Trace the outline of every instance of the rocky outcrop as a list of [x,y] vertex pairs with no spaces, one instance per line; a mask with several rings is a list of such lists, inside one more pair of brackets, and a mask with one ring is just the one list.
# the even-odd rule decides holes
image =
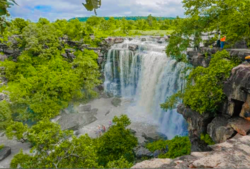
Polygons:
[[227,118],[223,116],[218,116],[209,124],[208,125],[207,132],[213,140],[215,142],[220,143],[225,141],[234,136],[235,132],[233,128],[228,125],[228,118]]
[[231,116],[240,116],[248,120],[249,120],[250,114],[250,87],[250,64],[246,63],[244,63],[232,69],[230,78],[225,82],[223,90],[226,95],[228,99],[228,104],[226,113]]
[[0,161],[1,161],[8,157],[11,153],[11,148],[7,146],[6,146],[1,149],[0,150]]
[[[212,56],[213,55],[218,51],[220,51],[220,49],[218,48],[211,48],[203,47],[202,49],[201,47],[199,51],[189,50],[187,51],[188,59],[190,63],[191,64],[195,67],[199,66],[208,67]],[[226,49],[229,53],[231,57],[235,57],[242,61],[244,61],[246,56],[250,55],[250,50],[248,49]]]
[[231,139],[223,143],[217,144],[209,147],[211,147],[213,151],[207,152],[194,152],[190,155],[184,156],[174,159],[154,159],[141,162],[131,168],[249,168],[250,164],[250,136],[245,136],[235,139]]
[[201,140],[200,139],[200,135],[207,132],[207,127],[214,117],[209,113],[205,113],[201,114],[192,110],[189,108],[182,104],[179,104],[177,108],[177,112],[183,115],[183,116],[186,120],[188,123],[188,125],[189,137],[192,145],[191,150],[194,151],[208,151],[210,150],[205,143]]
[[153,152],[152,154],[149,150],[142,146],[139,146],[135,148],[134,151],[137,159],[146,158],[144,157],[151,158],[153,157]]

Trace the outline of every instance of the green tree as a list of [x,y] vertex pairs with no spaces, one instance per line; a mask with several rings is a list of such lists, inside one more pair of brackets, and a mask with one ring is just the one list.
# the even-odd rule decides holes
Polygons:
[[112,121],[116,124],[110,128],[103,136],[99,138],[98,143],[98,149],[97,153],[99,158],[99,164],[103,166],[106,166],[108,162],[112,161],[121,160],[120,158],[124,157],[127,161],[132,162],[133,162],[135,157],[133,152],[133,148],[137,146],[138,142],[136,137],[131,133],[129,129],[125,129],[131,123],[127,116],[123,114],[120,118],[116,117]]
[[[96,150],[93,140],[86,135],[78,137],[80,138],[75,137],[71,131],[62,131],[59,125],[51,122],[49,120],[45,120],[39,122],[32,127],[23,131],[23,139],[25,139],[32,143],[31,155],[24,154],[22,150],[16,155],[14,157],[11,162],[11,167],[16,169],[19,165],[23,168],[78,168],[98,168]],[[8,130],[8,136],[15,136],[16,133],[11,133],[11,130]]]
[[7,9],[11,7],[11,6],[15,4],[17,5],[15,1],[16,0],[0,0],[0,28],[2,35],[4,31],[9,24],[6,20],[6,17],[9,17],[10,15]]

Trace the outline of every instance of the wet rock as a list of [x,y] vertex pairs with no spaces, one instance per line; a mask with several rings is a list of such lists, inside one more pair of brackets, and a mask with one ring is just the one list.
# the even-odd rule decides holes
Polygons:
[[214,142],[219,143],[223,142],[230,138],[234,135],[235,132],[233,128],[229,126],[228,125],[228,119],[226,117],[222,116],[218,116],[208,125],[207,132],[213,140]]
[[239,118],[233,118],[228,121],[228,126],[232,127],[232,128],[240,134],[244,136],[247,135],[250,130],[250,122],[242,118],[238,117]]
[[113,98],[111,102],[113,106],[117,107],[121,105],[121,99],[119,98]]
[[128,46],[129,50],[134,51],[136,51],[138,49],[138,45],[134,45],[132,44]]
[[62,116],[58,121],[58,122],[61,126],[62,130],[78,130],[79,128],[89,124],[97,120],[97,119],[93,114],[89,113],[73,113],[69,114],[62,114]]
[[11,148],[7,146],[3,147],[0,151],[0,161],[1,161],[8,157],[11,153]]
[[142,133],[142,137],[144,137],[147,142],[153,142],[161,139],[165,139],[157,133],[146,133],[148,134]]
[[94,115],[97,115],[98,109],[96,108],[91,110],[90,109],[90,113]]
[[80,105],[79,107],[79,111],[81,112],[84,111],[82,112],[86,111],[90,111],[91,109],[91,105]]
[[153,157],[153,154],[147,149],[143,147],[140,146],[136,148],[135,147],[134,151],[137,158],[140,159],[144,157],[148,157],[149,158]]
[[147,39],[145,38],[141,38],[142,43],[143,42],[147,41]]
[[115,44],[122,43],[124,42],[124,38],[115,38],[114,42]]

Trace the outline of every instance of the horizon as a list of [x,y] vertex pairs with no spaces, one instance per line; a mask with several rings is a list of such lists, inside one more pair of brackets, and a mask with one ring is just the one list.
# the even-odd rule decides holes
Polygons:
[[[85,0],[71,0],[71,2],[64,0],[53,0],[55,1],[48,0],[44,0],[40,2],[29,0],[16,0],[18,5],[12,6],[9,10],[12,18],[22,18],[30,20],[34,22],[38,21],[40,17],[46,18],[51,21],[54,21],[58,19],[70,19],[80,17],[90,17],[94,15],[94,11],[87,11],[81,3],[85,3]],[[156,0],[152,2],[151,0],[129,0],[125,2],[121,0],[103,0],[101,8],[97,9],[97,17],[129,17],[136,16],[145,17],[151,14],[152,16],[159,17],[172,17],[174,18],[178,16],[183,18],[184,14],[184,10],[182,6],[181,0]]]

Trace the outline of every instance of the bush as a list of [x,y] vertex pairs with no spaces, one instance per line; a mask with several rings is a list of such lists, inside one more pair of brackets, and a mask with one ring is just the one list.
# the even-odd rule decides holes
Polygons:
[[209,145],[214,145],[215,143],[212,139],[208,134],[201,134],[200,139],[202,140]]
[[190,141],[188,137],[182,137],[176,136],[174,139],[170,140],[159,140],[155,142],[151,143],[149,143],[145,146],[152,152],[153,152],[157,150],[161,150],[162,151],[166,150],[166,146],[168,149],[168,150],[165,154],[161,154],[160,153],[159,158],[173,158],[171,159],[185,155],[189,155],[191,152],[191,145]]

